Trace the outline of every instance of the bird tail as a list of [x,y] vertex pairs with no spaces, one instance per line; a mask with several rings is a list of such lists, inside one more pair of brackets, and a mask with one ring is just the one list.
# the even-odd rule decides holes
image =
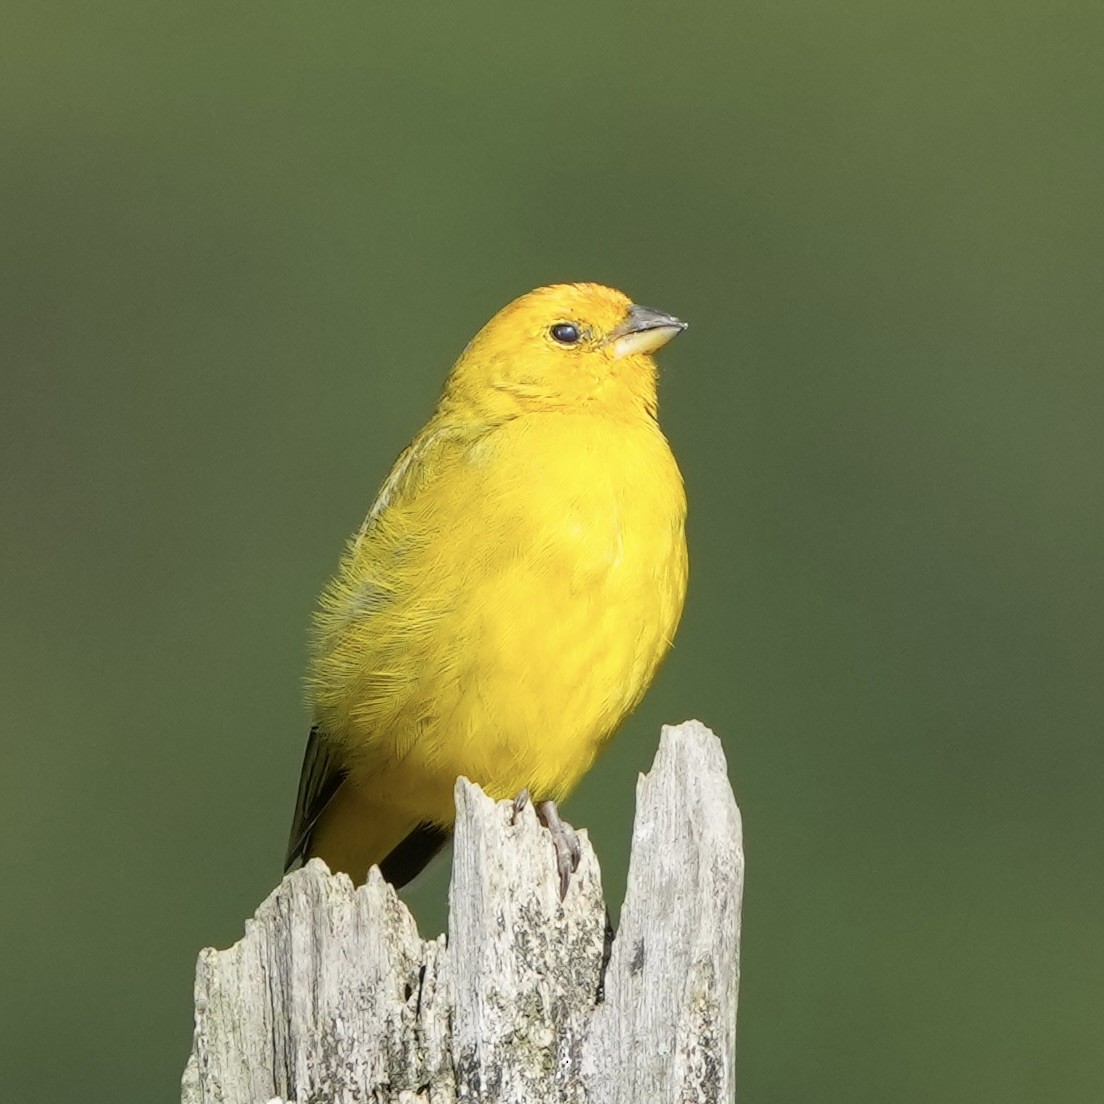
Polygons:
[[358,884],[363,883],[371,866],[378,863],[385,878],[398,888],[408,883],[426,866],[448,840],[451,831],[438,825],[418,822],[407,814],[381,804],[358,793],[349,782],[336,792],[312,831],[308,850],[304,858],[321,857],[334,872],[344,871]]

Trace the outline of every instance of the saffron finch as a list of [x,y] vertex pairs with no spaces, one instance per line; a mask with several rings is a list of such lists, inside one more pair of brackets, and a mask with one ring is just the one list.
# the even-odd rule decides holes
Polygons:
[[684,529],[686,506],[682,477],[657,420],[657,369],[651,354],[686,327],[671,315],[634,305],[623,293],[595,283],[541,287],[506,306],[471,340],[447,378],[437,410],[397,461],[319,601],[308,682],[313,716],[287,853],[287,865],[316,856],[362,883],[373,863],[397,886],[411,880],[447,839],[454,819],[453,784],[463,774],[496,799],[530,796],[553,835],[563,894],[578,855],[574,834],[556,812],[649,686],[670,645],[683,608],[688,568]]

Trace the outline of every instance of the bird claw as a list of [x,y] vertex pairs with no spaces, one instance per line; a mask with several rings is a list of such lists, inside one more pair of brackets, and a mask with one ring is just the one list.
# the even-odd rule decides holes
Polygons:
[[[577,869],[581,858],[581,846],[578,835],[572,826],[562,819],[554,801],[548,800],[536,805],[536,812],[540,821],[549,832],[555,849],[561,902],[565,899],[571,876]],[[516,823],[518,815],[532,802],[530,790],[526,787],[519,792],[512,804],[512,822]]]
[[516,823],[517,818],[521,813],[531,802],[530,790],[526,787],[521,790],[513,801],[512,810],[512,814],[513,818],[512,823]]
[[540,804],[537,809],[538,816],[550,833],[555,850],[559,877],[559,889],[561,902],[565,899],[571,876],[577,870],[581,856],[581,846],[578,835],[572,826],[563,820],[554,801],[549,800]]

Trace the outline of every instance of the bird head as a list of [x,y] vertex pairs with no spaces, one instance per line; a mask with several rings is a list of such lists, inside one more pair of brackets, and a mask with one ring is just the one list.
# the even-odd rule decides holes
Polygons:
[[526,410],[586,410],[630,417],[644,412],[654,418],[656,403],[656,367],[651,354],[684,329],[685,323],[665,313],[633,304],[623,292],[591,282],[545,286],[518,298],[495,315],[471,341],[455,365],[446,386],[445,402],[486,417],[508,417]]

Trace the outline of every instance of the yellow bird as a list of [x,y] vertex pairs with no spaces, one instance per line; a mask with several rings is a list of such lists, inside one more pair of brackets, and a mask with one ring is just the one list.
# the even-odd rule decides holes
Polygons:
[[373,863],[398,886],[415,876],[447,839],[454,819],[453,788],[458,775],[467,776],[496,799],[531,796],[555,843],[563,893],[578,857],[574,836],[555,806],[571,792],[649,685],[669,648],[682,611],[687,580],[686,503],[680,471],[657,421],[657,369],[651,354],[686,327],[669,314],[634,305],[623,293],[595,283],[541,287],[506,306],[471,341],[451,371],[435,413],[397,461],[319,602],[308,683],[314,721],[306,749],[286,862],[317,856],[362,883]]

